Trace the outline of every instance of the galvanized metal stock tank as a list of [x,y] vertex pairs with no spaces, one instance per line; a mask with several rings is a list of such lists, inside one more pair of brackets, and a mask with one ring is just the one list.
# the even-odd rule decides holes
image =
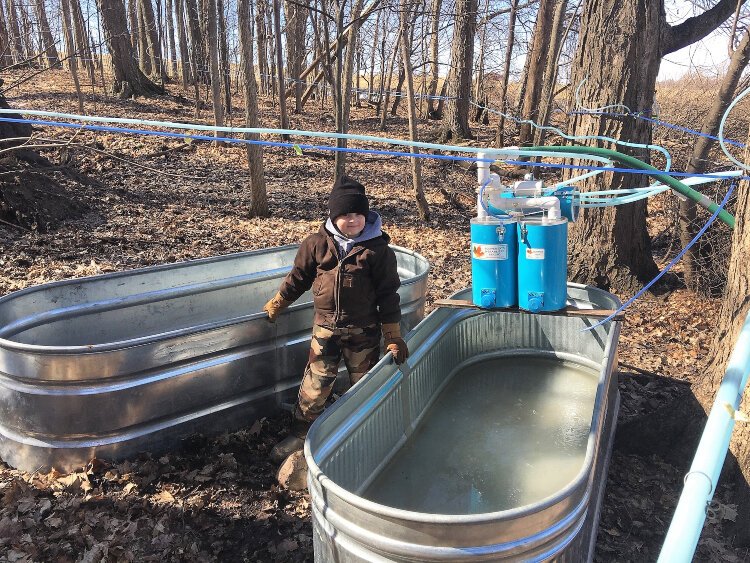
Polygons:
[[[407,561],[591,561],[619,402],[615,369],[620,324],[617,320],[582,333],[594,318],[442,308],[435,310],[410,333],[408,340],[411,356],[405,365],[398,367],[388,355],[349,392],[323,413],[312,427],[305,446],[313,514],[315,560],[320,562]],[[392,496],[392,506],[373,501],[372,491],[396,474],[388,472],[402,447],[412,455],[413,436],[424,436],[431,426],[420,426],[421,420],[430,420],[439,431],[435,459],[466,450],[466,445],[444,439],[429,408],[436,404],[445,406],[441,393],[455,376],[460,391],[472,366],[480,362],[493,362],[497,367],[523,358],[537,358],[542,362],[580,366],[588,393],[582,407],[573,415],[563,400],[572,382],[563,376],[553,388],[531,386],[531,391],[550,404],[551,419],[565,426],[574,418],[581,431],[578,437],[578,457],[568,464],[570,475],[561,487],[552,479],[552,491],[526,503],[510,504],[499,510],[445,510],[441,513],[405,509],[405,496]],[[620,302],[610,293],[577,284],[568,284],[568,298],[583,308],[616,308]],[[489,452],[489,469],[484,476],[496,476],[504,457],[525,449],[512,440]],[[429,463],[419,477],[404,472],[408,492],[440,471]],[[419,489],[453,502],[455,492],[430,484]],[[476,416],[486,426],[480,427],[475,441],[484,441],[493,420]],[[518,467],[521,480],[528,479],[523,459],[512,460]],[[516,377],[514,373],[496,372],[481,377]],[[553,458],[545,476],[556,472],[558,458]],[[461,423],[461,418],[450,418],[446,427]],[[465,299],[472,295],[468,289],[455,296]],[[524,434],[515,431],[507,433],[520,441]],[[518,378],[508,389],[520,388]],[[450,482],[453,474],[441,470]],[[467,457],[473,465],[479,457]],[[536,451],[533,444],[524,451]],[[466,418],[472,425],[473,413]]]
[[[280,408],[280,404],[293,398],[307,360],[313,313],[311,294],[305,294],[274,324],[269,324],[261,306],[273,295],[292,264],[298,246],[292,245],[47,284],[22,290],[0,298],[0,457],[10,465],[27,471],[50,467],[66,470],[85,464],[91,457],[122,458],[141,451],[157,452],[174,446],[177,439],[192,432],[212,433],[241,427]],[[393,247],[397,254],[404,330],[410,329],[423,318],[428,262],[422,256],[403,248]]]

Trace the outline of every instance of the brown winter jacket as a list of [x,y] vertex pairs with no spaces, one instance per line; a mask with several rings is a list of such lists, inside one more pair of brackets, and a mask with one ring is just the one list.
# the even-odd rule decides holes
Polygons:
[[360,327],[378,323],[398,323],[401,317],[400,298],[397,291],[400,286],[395,252],[388,246],[390,237],[386,234],[355,244],[343,259],[339,259],[336,243],[323,224],[319,231],[303,240],[296,256],[293,268],[282,282],[279,292],[285,300],[294,301],[312,286],[315,312],[315,323],[330,327]]

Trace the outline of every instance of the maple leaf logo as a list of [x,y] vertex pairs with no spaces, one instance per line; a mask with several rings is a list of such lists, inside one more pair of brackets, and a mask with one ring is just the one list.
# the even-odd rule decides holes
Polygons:
[[473,249],[473,253],[475,257],[480,258],[484,256],[485,254],[483,250],[482,249],[481,245],[475,245]]

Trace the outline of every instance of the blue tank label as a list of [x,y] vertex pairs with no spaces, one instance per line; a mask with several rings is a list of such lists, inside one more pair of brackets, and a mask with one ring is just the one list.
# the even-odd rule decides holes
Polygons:
[[545,260],[545,248],[530,248],[526,247],[526,259],[531,260]]
[[508,244],[480,244],[472,243],[472,257],[478,260],[508,260]]

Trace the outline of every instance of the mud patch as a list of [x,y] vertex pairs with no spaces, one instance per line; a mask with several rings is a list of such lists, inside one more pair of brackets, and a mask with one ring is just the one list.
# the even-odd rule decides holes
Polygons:
[[4,170],[0,169],[0,219],[26,229],[42,232],[53,230],[65,221],[79,219],[91,209],[88,205],[71,194],[57,181],[49,175],[29,170]]

